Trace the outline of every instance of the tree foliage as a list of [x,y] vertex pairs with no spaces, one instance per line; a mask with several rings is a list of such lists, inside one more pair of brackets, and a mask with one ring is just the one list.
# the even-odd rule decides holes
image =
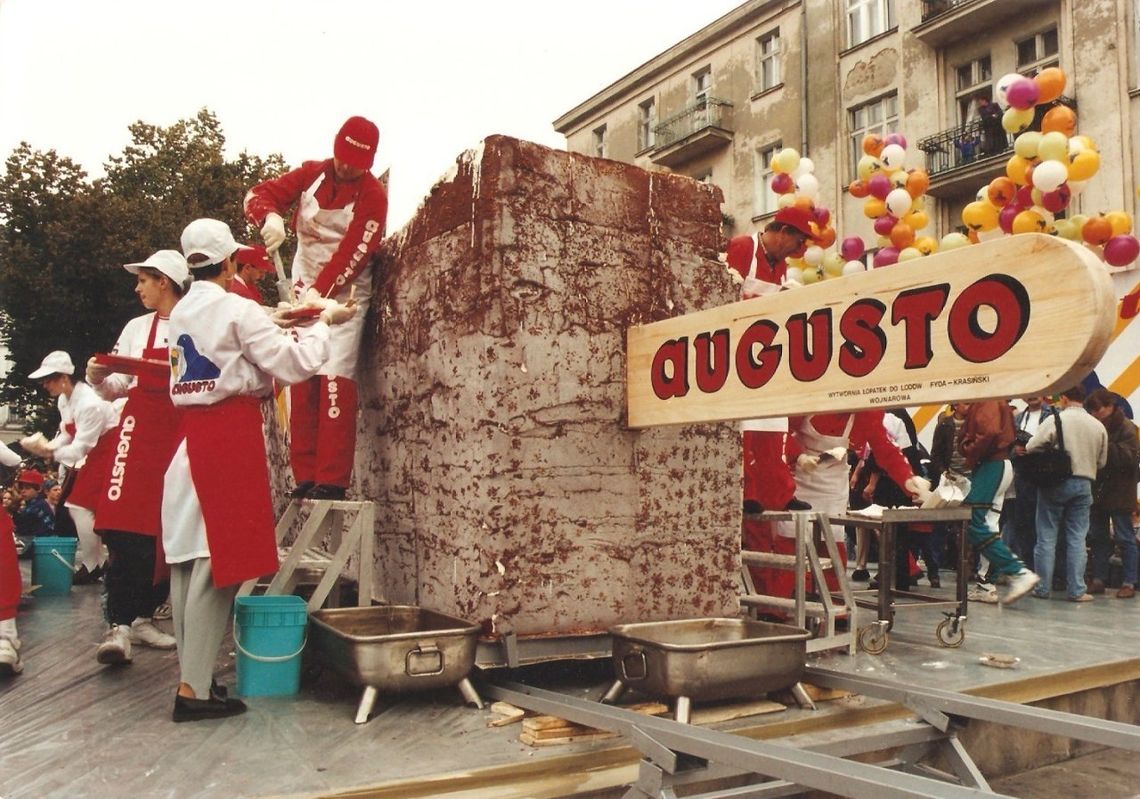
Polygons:
[[252,237],[242,215],[241,201],[249,186],[286,170],[280,154],[261,157],[243,152],[231,161],[224,157],[225,138],[215,114],[203,108],[196,116],[164,128],[139,121],[129,126],[130,144],[104,164],[105,175],[92,181],[80,166],[53,151],[37,151],[24,142],[7,158],[0,185],[0,342],[8,346],[13,367],[0,386],[0,402],[29,419],[29,425],[43,430],[54,411],[52,404],[26,377],[49,351],[59,349],[70,352],[80,377],[88,356],[110,349],[127,320],[144,312],[133,292],[134,279],[121,265],[142,260],[158,249],[179,249],[180,230],[196,217],[214,217],[228,222],[240,241]]

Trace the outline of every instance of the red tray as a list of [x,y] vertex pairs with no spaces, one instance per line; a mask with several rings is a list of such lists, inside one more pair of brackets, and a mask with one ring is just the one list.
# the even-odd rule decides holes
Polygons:
[[97,363],[109,367],[117,373],[137,375],[147,374],[152,375],[166,375],[169,371],[170,367],[167,362],[158,360],[138,358],[107,353],[99,353],[94,356]]
[[313,319],[319,317],[323,309],[317,306],[300,306],[293,309],[287,310],[282,314],[284,318],[291,319]]

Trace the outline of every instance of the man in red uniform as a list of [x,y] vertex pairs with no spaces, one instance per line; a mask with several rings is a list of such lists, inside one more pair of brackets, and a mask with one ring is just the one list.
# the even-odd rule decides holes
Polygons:
[[263,274],[273,272],[274,268],[265,247],[259,246],[249,246],[238,250],[234,256],[236,263],[236,271],[233,278],[227,285],[227,291],[238,294],[260,304],[264,303],[263,297],[256,283]]
[[314,378],[291,387],[291,464],[297,486],[292,496],[316,499],[343,499],[351,477],[355,447],[357,398],[356,363],[364,321],[372,291],[371,255],[384,236],[388,200],[383,185],[370,173],[379,139],[375,124],[359,116],[346,121],[335,139],[333,159],[308,162],[278,178],[254,186],[245,197],[245,216],[259,227],[268,251],[272,253],[285,241],[284,214],[296,203],[292,221],[299,240],[291,275],[298,296],[307,300],[327,298],[346,302],[354,288],[358,312],[352,321],[333,329],[330,358]]

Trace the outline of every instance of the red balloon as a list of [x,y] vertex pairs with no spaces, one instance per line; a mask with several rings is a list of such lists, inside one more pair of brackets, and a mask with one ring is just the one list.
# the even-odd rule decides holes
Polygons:
[[771,183],[771,187],[774,193],[779,194],[786,194],[794,189],[794,180],[790,174],[784,173],[776,173],[773,177]]
[[823,206],[817,206],[814,211],[813,216],[814,220],[821,229],[826,227],[830,219],[830,210]]
[[1016,204],[1011,203],[1000,210],[998,219],[1000,228],[1007,234],[1012,234],[1012,227],[1014,219],[1023,209]]
[[1111,237],[1105,244],[1103,252],[1106,263],[1118,267],[1126,266],[1135,261],[1140,254],[1140,242],[1133,235],[1119,235]]
[[876,252],[873,261],[873,268],[879,268],[897,263],[899,253],[898,249],[892,246],[888,246],[882,248]]
[[890,179],[884,174],[880,172],[872,176],[867,182],[868,187],[870,194],[880,200],[884,200],[893,188]]
[[869,189],[866,183],[861,180],[856,180],[849,184],[848,190],[852,197],[861,199],[867,197],[869,193]]
[[865,246],[863,240],[857,236],[849,236],[844,239],[840,247],[840,253],[845,261],[857,260],[862,257],[865,251]]
[[1061,184],[1055,191],[1042,193],[1042,206],[1051,212],[1057,213],[1067,208],[1071,199],[1071,192],[1067,184]]
[[1035,204],[1032,195],[1032,185],[1030,184],[1018,189],[1015,199],[1015,204],[1021,206],[1022,209],[1029,208]]
[[886,134],[883,139],[884,145],[897,144],[905,150],[907,147],[907,141],[904,135],[896,132]]
[[1011,107],[1022,110],[1032,108],[1038,101],[1040,94],[1039,86],[1030,78],[1021,78],[1010,85],[1007,91],[1006,98]]
[[897,218],[890,214],[885,214],[875,220],[873,227],[876,233],[883,236],[888,236],[898,221]]

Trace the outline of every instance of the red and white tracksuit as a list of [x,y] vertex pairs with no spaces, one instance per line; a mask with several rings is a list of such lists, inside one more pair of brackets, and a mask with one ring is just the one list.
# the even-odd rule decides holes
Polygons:
[[174,454],[165,473],[161,513],[163,545],[168,563],[181,563],[200,558],[211,558],[214,586],[221,588],[274,572],[278,566],[274,524],[260,406],[263,399],[272,396],[273,379],[288,385],[308,379],[321,368],[329,356],[329,326],[319,321],[294,336],[284,332],[269,319],[262,308],[210,281],[195,282],[175,307],[169,321],[171,377],[170,397],[181,413]]
[[[0,623],[7,622],[8,624],[0,626],[0,634],[16,638],[15,622],[21,591],[21,576],[15,542],[13,521],[6,508],[0,508]],[[0,465],[10,468],[18,466],[22,459],[0,441]]]
[[61,419],[60,432],[50,443],[54,460],[74,471],[74,478],[70,480],[64,504],[71,512],[79,540],[76,561],[91,572],[102,563],[102,543],[94,531],[94,513],[107,471],[106,465],[112,455],[114,447],[113,437],[106,434],[118,425],[118,407],[103,399],[86,382],[75,382],[70,397],[60,394],[57,404]]
[[371,255],[384,237],[388,201],[383,185],[369,172],[352,181],[338,182],[331,159],[306,163],[280,177],[254,186],[245,197],[246,218],[260,227],[268,213],[284,214],[296,202],[293,221],[299,243],[292,267],[292,280],[299,296],[313,287],[323,296],[346,302],[353,286],[358,309],[355,319],[332,330],[329,359],[314,379],[291,387],[291,460],[295,481],[348,487],[350,481],[355,450],[357,397],[356,366],[364,323],[372,293]]
[[258,288],[254,285],[247,284],[240,276],[235,275],[226,287],[228,291],[251,300],[259,304],[264,302],[263,298]]

